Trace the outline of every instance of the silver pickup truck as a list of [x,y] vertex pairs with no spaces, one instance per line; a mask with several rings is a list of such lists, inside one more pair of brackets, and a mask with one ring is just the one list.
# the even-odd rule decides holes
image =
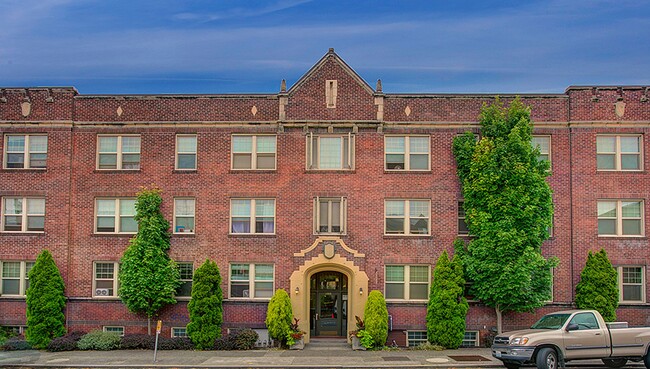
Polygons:
[[650,328],[626,328],[626,323],[605,323],[598,311],[588,310],[572,310],[553,313],[544,316],[529,329],[502,333],[495,337],[492,348],[492,355],[501,360],[508,369],[516,369],[525,364],[533,363],[540,369],[556,369],[565,365],[566,361],[588,359],[601,359],[606,366],[613,368],[623,367],[629,361],[644,361],[645,367],[650,369],[650,356],[648,352],[650,340]]

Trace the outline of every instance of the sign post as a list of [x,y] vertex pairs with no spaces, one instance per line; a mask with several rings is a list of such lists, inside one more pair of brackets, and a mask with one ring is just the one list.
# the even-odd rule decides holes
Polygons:
[[152,361],[156,362],[157,351],[158,341],[159,336],[161,332],[162,325],[162,321],[158,319],[156,329],[156,334],[154,350],[154,360]]

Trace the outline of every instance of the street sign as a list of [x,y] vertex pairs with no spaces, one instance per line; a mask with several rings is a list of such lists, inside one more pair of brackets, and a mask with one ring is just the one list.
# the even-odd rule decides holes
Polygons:
[[156,329],[156,333],[159,334],[161,333],[162,323],[162,322],[163,321],[159,320],[158,319]]

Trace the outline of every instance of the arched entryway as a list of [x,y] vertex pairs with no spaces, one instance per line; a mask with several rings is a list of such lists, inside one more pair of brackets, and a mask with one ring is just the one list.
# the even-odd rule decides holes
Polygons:
[[310,334],[312,337],[317,336],[346,336],[347,332],[348,304],[348,279],[346,275],[340,272],[334,271],[325,271],[313,274],[310,278],[310,302],[309,306],[310,322]]

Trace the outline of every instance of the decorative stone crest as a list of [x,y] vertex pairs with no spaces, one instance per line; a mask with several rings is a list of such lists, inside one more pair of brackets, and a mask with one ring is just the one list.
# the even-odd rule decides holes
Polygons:
[[323,255],[328,259],[330,259],[334,257],[336,249],[334,243],[330,242],[326,242],[323,246]]
[[258,111],[257,107],[255,105],[251,108],[251,112],[253,116],[257,116],[256,115]]
[[120,117],[121,117],[122,113],[123,115],[123,110],[121,106],[119,106],[116,111],[117,116]]
[[406,107],[404,111],[404,112],[407,117],[410,116],[411,112],[412,112],[410,106],[406,106]]
[[24,118],[30,115],[31,111],[31,102],[27,101],[21,103],[21,112]]
[[623,101],[619,101],[614,104],[615,106],[615,113],[618,118],[622,118],[623,117],[625,113],[625,109],[626,103],[622,102]]

